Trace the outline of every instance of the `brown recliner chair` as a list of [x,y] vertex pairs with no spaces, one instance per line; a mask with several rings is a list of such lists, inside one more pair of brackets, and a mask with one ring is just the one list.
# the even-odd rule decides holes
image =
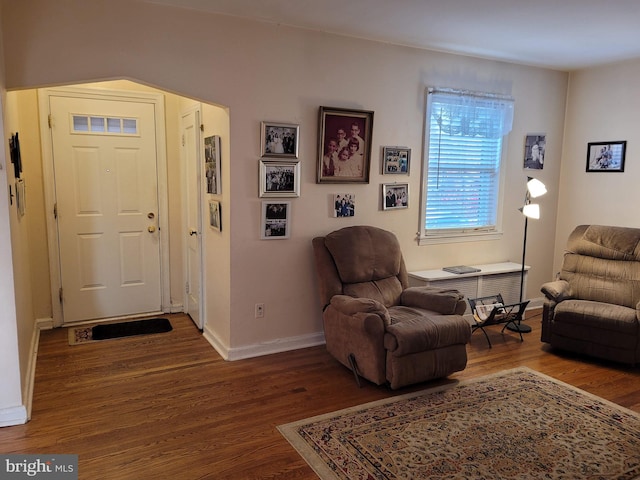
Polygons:
[[575,228],[568,239],[562,267],[558,280],[544,284],[541,288],[546,297],[543,312],[541,340],[557,348],[623,363],[638,364],[640,360],[640,229],[634,228],[595,225],[582,225]]
[[471,337],[471,326],[462,316],[466,307],[463,295],[454,290],[445,290],[435,287],[408,287],[408,276],[398,241],[393,233],[372,226],[353,226],[334,231],[326,236],[312,239],[319,281],[320,298],[324,307],[323,314],[324,328],[327,350],[339,361],[359,375],[378,385],[388,382],[392,389],[445,376],[465,368],[467,361],[466,345]]

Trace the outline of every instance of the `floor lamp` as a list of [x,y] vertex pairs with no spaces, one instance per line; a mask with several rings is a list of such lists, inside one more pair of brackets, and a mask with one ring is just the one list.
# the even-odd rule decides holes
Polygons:
[[[521,269],[520,282],[520,291],[519,302],[523,302],[524,288],[525,263],[528,221],[529,218],[536,219],[540,219],[540,209],[538,204],[531,203],[531,199],[544,195],[547,191],[545,185],[540,181],[532,177],[528,177],[526,194],[524,204],[519,210],[525,217],[524,230],[524,234]],[[523,333],[527,333],[532,330],[530,326],[522,323],[520,319],[516,325],[513,321],[507,325],[507,329]]]

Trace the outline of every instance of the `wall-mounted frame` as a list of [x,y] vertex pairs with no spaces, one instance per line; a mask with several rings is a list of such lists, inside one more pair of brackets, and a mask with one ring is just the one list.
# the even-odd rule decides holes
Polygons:
[[261,157],[272,157],[298,159],[299,137],[299,125],[282,123],[269,122],[263,121],[261,124]]
[[528,134],[525,136],[524,157],[523,167],[526,169],[534,169],[539,170],[543,169],[546,150],[546,134]]
[[391,210],[408,208],[409,204],[409,183],[391,183],[389,184],[382,184],[381,195],[382,193],[382,210]]
[[319,112],[318,152],[317,165],[317,183],[369,183],[371,148],[371,141],[373,129],[373,111],[353,110],[320,106]]
[[260,160],[260,167],[259,178],[260,184],[259,197],[298,197],[300,194],[300,161],[272,161]]
[[611,141],[607,142],[596,142],[588,143],[586,172],[624,172],[626,149],[626,141]]
[[221,206],[219,201],[215,200],[209,200],[209,213],[210,227],[216,231],[220,232],[222,227],[221,222]]
[[351,217],[355,216],[355,195],[351,193],[344,193],[340,194],[335,194],[334,199],[334,217]]
[[206,183],[206,194],[221,194],[221,164],[220,141],[220,137],[216,135],[204,138],[205,167]]
[[382,156],[382,174],[408,174],[410,167],[411,149],[406,147],[384,146]]
[[271,240],[280,239],[287,239],[290,235],[290,220],[291,202],[287,201],[262,201],[261,229],[261,239],[267,239]]

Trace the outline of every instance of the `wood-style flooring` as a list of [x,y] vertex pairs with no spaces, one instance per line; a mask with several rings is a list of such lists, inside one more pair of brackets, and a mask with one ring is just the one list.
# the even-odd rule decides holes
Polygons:
[[[315,474],[276,429],[277,425],[436,385],[444,381],[433,382],[395,391],[363,381],[362,389],[357,387],[351,373],[332,358],[322,346],[233,362],[224,362],[185,315],[169,315],[175,329],[169,333],[112,340],[73,346],[68,345],[66,328],[41,332],[37,363],[31,421],[25,425],[0,428],[0,453],[30,453],[79,454],[79,479],[137,480],[154,479],[315,479]],[[451,376],[447,381],[467,379],[518,366],[526,366],[640,413],[640,369],[576,356],[551,350],[540,342],[540,313],[525,320],[533,329],[521,343],[515,332],[500,333],[501,326],[488,327],[493,347],[489,348],[482,332],[475,332],[468,347],[469,361],[467,369]]]

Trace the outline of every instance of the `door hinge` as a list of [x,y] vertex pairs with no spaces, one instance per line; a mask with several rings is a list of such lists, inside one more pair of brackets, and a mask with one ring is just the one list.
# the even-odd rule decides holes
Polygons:
[[188,294],[189,294],[190,291],[189,286],[189,282],[186,282],[185,285],[185,293]]
[[63,289],[61,286],[59,289],[59,302],[62,303],[63,303]]
[[58,212],[57,203],[58,202],[54,203],[53,211],[54,219],[56,219],[57,221],[58,216]]
[[204,131],[204,126],[202,123],[200,126],[200,129],[203,133]]
[[182,134],[182,146],[184,147],[186,145],[185,136],[186,135]]
[[51,128],[52,128],[52,116],[50,113],[48,116],[48,127]]

